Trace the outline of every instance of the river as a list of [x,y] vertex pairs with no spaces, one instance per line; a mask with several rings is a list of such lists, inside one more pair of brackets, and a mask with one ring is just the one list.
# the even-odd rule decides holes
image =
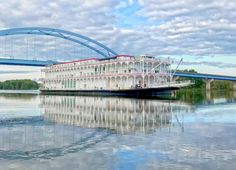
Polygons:
[[191,169],[206,169],[210,170],[225,169],[235,169],[236,165],[236,98],[223,92],[208,95],[192,94],[185,94],[177,100],[138,99],[130,98],[108,97],[58,96],[27,94],[10,94],[4,93],[0,94],[0,170],[51,170],[78,169],[82,170],[105,169],[123,169],[127,170],[138,169],[172,169],[176,170]]

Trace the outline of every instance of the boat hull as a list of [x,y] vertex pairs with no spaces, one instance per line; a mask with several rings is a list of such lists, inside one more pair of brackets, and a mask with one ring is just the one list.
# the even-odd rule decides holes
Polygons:
[[176,87],[165,87],[163,88],[147,88],[133,89],[115,90],[40,90],[41,94],[48,94],[67,95],[78,95],[97,96],[118,96],[137,97],[146,97],[171,96],[172,93],[171,92],[176,90],[180,88]]

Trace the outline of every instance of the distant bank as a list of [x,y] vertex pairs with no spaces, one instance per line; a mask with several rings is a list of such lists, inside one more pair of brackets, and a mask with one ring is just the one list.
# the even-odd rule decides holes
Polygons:
[[0,94],[38,94],[41,92],[38,90],[0,90]]
[[0,82],[0,90],[38,90],[39,88],[39,84],[36,82],[32,80],[28,79],[24,79],[22,80],[9,80],[2,82]]
[[[0,93],[9,93],[28,94],[39,94],[40,92],[39,90],[40,84],[39,84],[35,81],[28,79],[25,79],[21,80],[9,80],[1,82],[0,80]],[[178,95],[182,96],[183,95],[187,92],[185,91],[196,91],[202,94],[204,94],[206,88],[205,87],[206,85],[204,81],[205,80],[199,79],[179,78],[179,80],[183,81],[188,80],[192,80],[194,83],[194,85],[178,90]],[[218,90],[231,91],[233,90],[233,86],[231,82],[225,81],[215,81],[211,83],[211,88],[213,91]],[[186,72],[197,73],[196,71],[192,69],[193,70],[179,70],[177,71]]]

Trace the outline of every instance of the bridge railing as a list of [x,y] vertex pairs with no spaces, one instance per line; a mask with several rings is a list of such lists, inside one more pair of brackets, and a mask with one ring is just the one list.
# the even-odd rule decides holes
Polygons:
[[191,80],[184,80],[182,81],[176,81],[164,82],[156,84],[151,84],[150,87],[175,87],[173,86],[179,87],[183,87],[188,86],[194,84],[195,84],[195,82]]

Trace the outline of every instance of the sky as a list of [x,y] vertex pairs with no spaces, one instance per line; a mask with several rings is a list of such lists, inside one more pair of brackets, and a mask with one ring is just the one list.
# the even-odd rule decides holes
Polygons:
[[[16,27],[29,27],[36,26],[56,28],[67,30],[88,36],[104,44],[120,54],[129,54],[133,55],[150,54],[159,57],[171,57],[176,63],[183,57],[183,62],[179,69],[189,69],[193,68],[199,72],[215,74],[236,76],[236,1],[228,0],[160,0],[61,0],[53,1],[43,0],[9,0],[1,2],[0,11],[0,29],[4,29]],[[0,80],[26,78],[36,79],[40,77],[40,68],[28,67],[0,66]],[[62,60],[69,60],[66,56],[59,59]]]

